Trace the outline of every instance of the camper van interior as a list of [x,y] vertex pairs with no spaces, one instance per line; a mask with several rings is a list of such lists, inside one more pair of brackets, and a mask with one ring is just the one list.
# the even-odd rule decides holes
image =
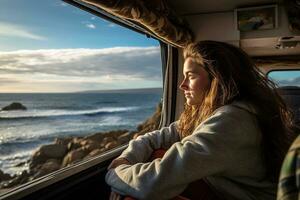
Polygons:
[[[279,92],[293,111],[295,124],[300,124],[300,0],[220,0],[216,1],[208,0],[125,0],[121,1],[109,0],[63,0],[62,3],[77,11],[89,13],[95,19],[101,19],[115,26],[119,26],[136,33],[140,37],[153,40],[159,48],[148,49],[150,56],[141,59],[157,60],[155,72],[159,73],[157,77],[150,73],[143,77],[149,81],[148,88],[152,88],[150,94],[160,94],[149,101],[156,110],[137,111],[151,117],[138,128],[139,132],[134,135],[125,131],[115,132],[107,127],[106,131],[111,137],[93,135],[89,139],[100,138],[101,148],[78,162],[70,162],[71,156],[66,157],[61,161],[63,166],[41,173],[42,167],[38,167],[40,175],[29,176],[27,172],[5,181],[5,173],[0,170],[0,200],[47,200],[54,199],[58,200],[73,199],[109,199],[111,188],[105,181],[108,166],[127,146],[130,139],[149,131],[167,126],[178,119],[184,108],[185,100],[184,95],[178,86],[184,78],[182,74],[184,61],[183,56],[183,48],[188,44],[194,41],[211,40],[225,42],[241,48],[250,56],[263,74],[275,82]],[[38,163],[45,162],[36,154],[44,152],[59,154],[59,148],[52,149],[52,144],[39,149],[35,155],[35,159],[31,159],[30,165],[33,169],[37,169]],[[68,149],[75,149],[83,143],[88,144],[90,149],[94,143],[83,141],[57,139],[55,145],[66,145]],[[119,63],[103,54],[99,54],[98,58],[106,64],[111,62],[122,67],[128,57]],[[111,106],[113,101],[120,101],[130,97],[123,91],[122,95],[105,102]],[[140,94],[136,99],[130,99],[132,105],[131,109],[135,109],[135,101],[144,98],[146,94],[140,91],[134,91]],[[150,70],[151,66],[144,64],[138,60],[134,69],[141,69]],[[0,114],[0,131],[6,127],[5,123],[12,123],[12,120],[5,122],[4,113]],[[117,48],[111,50],[119,56],[127,55],[126,51]],[[79,77],[91,69],[93,63],[74,76]],[[123,69],[125,76],[130,76],[133,70],[124,65]],[[152,75],[154,80],[159,77],[161,85],[151,85]],[[77,106],[73,102],[74,96],[67,100],[71,104],[67,106]],[[136,48],[134,55],[142,53],[143,49]],[[112,114],[115,110],[104,111],[100,109],[102,115],[104,112]],[[95,28],[93,24],[83,23],[91,29]],[[65,35],[65,41],[68,42],[72,35]],[[117,40],[122,41],[124,35],[117,35]],[[1,57],[0,50],[0,63],[5,61],[5,57]],[[105,122],[109,124],[113,118],[107,118]],[[129,120],[133,119],[132,115],[124,116]],[[95,113],[89,113],[84,116],[95,116]],[[56,72],[58,68],[54,66],[51,70]],[[115,137],[119,138],[117,142],[110,138]],[[37,61],[32,59],[27,61],[33,63]],[[77,70],[78,65],[70,66]],[[28,123],[35,118],[26,119]],[[69,60],[76,60],[76,55]],[[89,35],[81,35],[88,39]],[[46,101],[41,96],[40,101]],[[50,77],[43,77],[39,79],[46,79]],[[164,89],[157,90],[157,86]],[[123,109],[117,111],[122,114]],[[111,73],[116,73],[113,68]],[[49,62],[44,56],[45,62]],[[100,72],[102,66],[98,66]],[[72,114],[82,111],[74,111]],[[91,94],[90,98],[95,98]],[[82,124],[82,129],[86,128]],[[0,145],[2,140],[0,135]],[[124,128],[120,125],[119,129]]]

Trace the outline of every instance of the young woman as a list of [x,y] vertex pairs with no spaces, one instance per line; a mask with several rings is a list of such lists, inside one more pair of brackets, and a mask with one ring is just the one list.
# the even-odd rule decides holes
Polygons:
[[[256,199],[267,200],[276,198],[277,181],[282,161],[293,138],[291,114],[283,101],[276,92],[274,84],[261,74],[247,54],[237,47],[225,43],[213,41],[202,41],[191,45],[184,49],[184,64],[183,71],[184,79],[180,86],[184,93],[186,100],[186,106],[178,121],[165,128],[145,134],[130,142],[128,147],[110,166],[106,177],[106,181],[116,193],[131,196],[138,199],[170,199],[184,191],[188,184],[200,179],[206,182],[221,199],[241,199],[245,200]],[[157,149],[167,149],[163,157],[149,161],[149,156]]]

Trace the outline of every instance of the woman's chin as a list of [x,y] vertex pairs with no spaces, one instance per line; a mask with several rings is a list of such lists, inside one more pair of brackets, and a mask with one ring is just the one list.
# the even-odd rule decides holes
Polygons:
[[189,99],[187,99],[186,102],[187,105],[190,106],[194,105],[192,101]]
[[200,103],[202,102],[193,101],[192,99],[188,98],[186,98],[186,104],[189,106],[193,106],[202,104]]

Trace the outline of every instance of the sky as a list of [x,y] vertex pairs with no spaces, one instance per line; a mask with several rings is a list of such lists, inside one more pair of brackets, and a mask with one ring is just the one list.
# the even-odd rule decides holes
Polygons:
[[300,71],[298,70],[285,70],[287,71],[279,70],[275,70],[268,73],[268,77],[278,85],[279,87],[284,86],[296,86],[300,87]]
[[159,42],[155,40],[95,16],[63,2],[58,0],[2,0],[0,10],[0,93],[43,92],[74,92],[88,90],[101,90],[137,88],[162,87],[161,66]]

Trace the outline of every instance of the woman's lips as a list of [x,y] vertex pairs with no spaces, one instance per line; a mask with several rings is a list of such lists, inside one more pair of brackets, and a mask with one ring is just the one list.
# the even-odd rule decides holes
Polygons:
[[191,95],[190,93],[185,93],[185,97],[187,98],[192,96]]

